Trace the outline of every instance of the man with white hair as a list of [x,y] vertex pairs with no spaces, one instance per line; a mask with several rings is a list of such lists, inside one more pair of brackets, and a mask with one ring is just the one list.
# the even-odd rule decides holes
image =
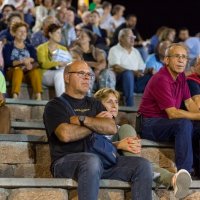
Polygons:
[[118,37],[119,43],[111,48],[109,52],[108,59],[109,65],[113,70],[116,74],[117,81],[116,83],[117,89],[121,90],[122,91],[125,98],[125,102],[126,106],[133,106],[134,104],[133,96],[134,92],[141,93],[143,92],[146,85],[151,76],[150,74],[144,74],[144,68],[145,66],[142,58],[139,52],[136,48],[133,47],[135,38],[131,29],[127,28],[123,28],[125,29],[120,30]]

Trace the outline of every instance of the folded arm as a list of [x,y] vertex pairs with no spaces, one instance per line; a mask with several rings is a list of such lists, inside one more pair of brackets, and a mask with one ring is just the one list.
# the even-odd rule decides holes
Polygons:
[[190,98],[185,101],[185,105],[187,109],[187,111],[180,109],[174,108],[176,107],[172,107],[165,109],[165,110],[167,114],[169,119],[177,119],[182,118],[192,120],[200,120],[200,114],[199,109],[195,103],[192,99],[193,98]]

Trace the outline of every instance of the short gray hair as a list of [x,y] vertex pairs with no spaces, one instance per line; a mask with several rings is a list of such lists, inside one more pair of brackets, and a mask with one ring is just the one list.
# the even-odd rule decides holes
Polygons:
[[182,43],[172,43],[172,44],[168,46],[165,52],[165,57],[169,56],[170,53],[169,53],[171,50],[172,49],[175,47],[181,47],[185,49],[188,55],[188,48],[186,47],[187,46]]
[[120,30],[118,36],[118,40],[122,39],[120,38],[128,34],[128,32],[132,31],[131,32],[133,31],[129,28],[124,28]]

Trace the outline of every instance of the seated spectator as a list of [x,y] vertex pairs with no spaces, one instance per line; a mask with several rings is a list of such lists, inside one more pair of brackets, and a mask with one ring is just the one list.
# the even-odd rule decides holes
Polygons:
[[184,43],[187,47],[189,51],[189,66],[192,66],[194,63],[196,58],[200,56],[200,35],[198,35],[194,37],[189,37]]
[[[14,23],[24,21],[23,19],[23,15],[17,11],[10,13],[10,15],[9,15],[7,20],[8,24],[8,28],[0,32],[0,41],[3,41],[4,44],[8,42],[13,42],[14,38],[11,33],[10,31],[11,27]],[[28,43],[28,39],[27,37],[27,41]]]
[[2,9],[1,11],[2,13],[2,17],[0,21],[0,32],[3,30],[7,29],[8,25],[7,24],[7,20],[10,13],[16,10],[14,6],[10,4],[5,4]]
[[100,16],[98,12],[97,11],[93,11],[91,14],[91,20],[89,25],[82,27],[88,29],[94,33],[95,33],[95,34],[97,38],[95,44],[95,46],[99,48],[104,50],[104,51],[108,52],[110,43],[110,41],[108,37],[107,32],[104,28],[103,30],[99,25],[100,21]]
[[[174,189],[174,194],[176,198],[181,198],[185,197],[188,193],[191,180],[190,174],[185,170],[179,170],[176,174],[172,173],[167,170],[163,168],[160,168],[157,164],[153,163],[152,164],[153,170],[158,177],[155,177],[154,181],[155,181],[157,185],[163,185],[167,187],[165,188],[173,187]],[[126,156],[140,156],[141,150],[141,139],[138,138],[135,129],[131,126],[127,124],[125,124],[120,127],[118,127],[118,132],[116,135],[112,136],[112,135],[107,137],[112,140],[113,144],[115,145],[118,150],[122,151],[122,154]],[[109,113],[115,118],[117,117],[118,113],[120,95],[117,91],[109,88],[102,88],[94,94],[94,97],[100,101],[104,106]]]
[[57,12],[56,17],[61,27],[62,31],[61,30],[62,37],[60,43],[62,45],[66,47],[67,48],[69,48],[73,43],[76,39],[76,34],[74,24],[74,15],[73,11],[69,10],[66,9],[68,8],[61,7]]
[[90,22],[90,18],[91,14],[90,11],[86,11],[81,15],[81,19],[83,21],[75,26],[76,31],[78,29],[79,30],[85,26],[87,26]]
[[6,106],[5,105],[5,99],[4,95],[6,94],[6,84],[5,79],[3,75],[0,70],[0,134],[6,134],[10,133],[10,112],[8,107]]
[[94,34],[90,31],[86,29],[82,29],[82,30],[78,39],[75,46],[71,49],[71,52],[73,56],[74,60],[83,60],[90,66],[93,71],[95,75],[96,84],[96,88],[98,87],[99,75],[100,73],[106,66],[105,52],[103,50],[99,49],[94,46],[95,42],[95,38]]
[[112,26],[111,24],[112,30],[112,32],[113,34],[116,29],[117,28],[122,24],[125,23],[125,18],[123,17],[125,9],[125,7],[119,4],[117,4],[113,6],[112,13],[112,18],[111,22]]
[[[57,178],[71,178],[77,180],[78,184],[78,199],[97,200],[99,188],[100,179],[111,179],[115,180],[128,181],[131,186],[131,199],[152,200],[152,173],[150,165],[146,159],[138,157],[134,157],[118,156],[116,164],[105,169],[102,160],[98,154],[89,152],[84,144],[92,137],[94,132],[98,133],[100,139],[106,134],[113,135],[117,132],[115,121],[100,102],[94,98],[85,96],[89,88],[90,77],[94,76],[90,73],[90,67],[83,61],[74,61],[65,68],[64,77],[66,87],[65,92],[60,98],[55,98],[46,105],[44,113],[44,121],[51,151],[52,164],[51,167],[53,176]],[[89,148],[92,145],[88,144]]]
[[20,91],[21,84],[23,80],[30,83],[33,89],[33,94],[34,92],[33,98],[38,99],[36,100],[41,100],[41,94],[42,90],[41,79],[40,73],[38,68],[39,66],[37,60],[36,50],[35,49],[32,45],[25,43],[26,37],[27,39],[28,26],[26,23],[22,22],[15,22],[11,27],[11,32],[14,38],[14,41],[5,45],[3,49],[3,53],[5,69],[8,79],[11,83],[12,87],[11,92],[13,98],[18,98]]
[[178,36],[176,40],[176,42],[184,42],[190,37],[189,33],[189,29],[185,27],[183,27],[179,29]]
[[109,36],[111,36],[111,19],[112,19],[111,15],[112,5],[111,3],[107,1],[103,1],[102,6],[102,10],[98,10],[100,9],[96,10],[99,12],[100,16],[100,23],[99,23],[101,28],[107,30]]
[[145,73],[155,74],[156,73],[160,70],[161,66],[162,68],[164,64],[164,61],[165,51],[167,48],[171,43],[168,41],[162,41],[164,42],[160,42],[157,47],[156,53],[149,55],[145,63],[146,67],[145,69]]
[[[82,19],[83,12],[84,14],[86,11],[91,12],[87,9],[89,9],[89,1],[78,1],[77,10],[77,15],[81,17],[81,21]],[[80,23],[82,22],[77,23],[76,25]]]
[[150,39],[150,44],[148,46],[148,53],[150,54],[155,53],[157,47],[161,40],[161,36],[163,31],[167,28],[166,26],[162,26],[158,28],[156,32]]
[[34,6],[35,8],[34,1],[32,0],[4,0],[2,7],[3,6],[7,4],[10,4],[14,6],[16,9],[18,11],[24,15],[24,20],[31,28],[34,23],[34,21],[35,21],[33,16],[34,12]]
[[191,73],[188,77],[187,75],[187,81],[190,91],[192,98],[200,110],[200,58],[196,58],[194,65],[192,68],[192,75]]
[[146,61],[148,54],[148,52],[145,46],[145,43],[136,27],[137,23],[137,19],[136,15],[132,14],[131,14],[126,17],[126,21],[119,26],[115,31],[113,35],[113,39],[111,45],[112,46],[117,44],[118,42],[118,35],[121,29],[128,28],[130,28],[135,36],[136,36],[134,46],[140,53],[143,59],[143,61]]
[[58,22],[56,21],[58,20],[54,17],[52,16],[48,16],[44,19],[43,23],[42,28],[43,29],[32,34],[31,39],[31,44],[35,47],[39,46],[39,45],[44,43],[47,42],[48,38],[45,37],[45,31],[50,24]]
[[35,24],[32,30],[34,31],[32,32],[36,32],[41,30],[42,28],[42,24],[44,19],[48,16],[55,16],[56,14],[56,12],[54,8],[54,0],[42,0],[40,5],[35,8],[36,12],[35,10],[35,18],[36,16]]
[[119,32],[119,43],[111,48],[109,52],[108,59],[109,66],[111,67],[116,74],[116,81],[117,79],[116,88],[121,91],[122,91],[125,98],[125,105],[128,106],[133,106],[134,104],[133,96],[134,92],[138,93],[142,93],[143,92],[148,81],[151,77],[153,75],[149,74],[144,74],[144,68],[145,66],[141,56],[139,52],[136,48],[133,47],[134,45],[135,36],[133,34],[131,29],[127,28],[123,29]]
[[172,43],[173,42],[174,42],[176,34],[176,30],[172,28],[166,28],[161,32],[160,37],[160,41],[168,41]]
[[67,51],[66,47],[63,46],[59,44],[61,40],[61,27],[57,24],[50,24],[45,31],[45,35],[48,39],[47,43],[42,44],[37,47],[37,51],[38,61],[42,70],[42,83],[47,86],[54,86],[55,88],[56,96],[60,96],[64,91],[64,82],[63,75],[64,67],[67,63],[60,61],[54,61],[52,56],[53,56],[54,51],[58,50],[59,49],[66,51]]
[[[175,161],[177,170],[184,169],[191,173],[193,172],[193,161],[192,136],[197,136],[198,138],[200,133],[199,126],[193,125],[193,120],[197,121],[200,120],[200,114],[199,109],[194,102],[191,97],[188,85],[185,76],[184,71],[187,64],[188,58],[187,48],[183,44],[173,43],[166,49],[164,61],[165,66],[158,71],[151,79],[148,83],[145,89],[139,109],[139,112],[143,117],[141,129],[141,137],[147,139],[160,142],[175,142]],[[186,108],[186,111],[180,108],[183,101]],[[199,155],[199,149],[195,153]]]
[[[187,78],[187,82],[190,90],[191,96],[193,100],[196,104],[199,109],[200,109],[200,59],[198,56],[195,61],[194,66],[191,67],[192,71],[192,74],[188,75]],[[199,142],[199,138],[198,134],[193,136],[193,151],[195,152],[194,157],[194,162],[195,176],[196,176],[200,177],[200,169],[199,154],[196,152],[199,152],[199,147],[200,149]],[[197,127],[199,126],[199,121],[195,122],[194,122]],[[198,130],[199,129],[195,130],[198,131]]]

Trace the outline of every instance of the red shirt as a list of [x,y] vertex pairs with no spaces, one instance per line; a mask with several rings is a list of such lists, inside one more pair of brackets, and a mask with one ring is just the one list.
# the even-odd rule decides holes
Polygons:
[[150,80],[147,85],[145,89],[139,109],[139,112],[144,116],[142,117],[151,118],[157,118],[162,117],[166,118],[168,117],[166,111],[165,113],[165,109],[172,107],[174,107],[178,109],[180,108],[182,102],[190,98],[191,97],[188,85],[187,86],[186,78],[184,73],[180,73],[175,81],[166,67],[162,67]]

